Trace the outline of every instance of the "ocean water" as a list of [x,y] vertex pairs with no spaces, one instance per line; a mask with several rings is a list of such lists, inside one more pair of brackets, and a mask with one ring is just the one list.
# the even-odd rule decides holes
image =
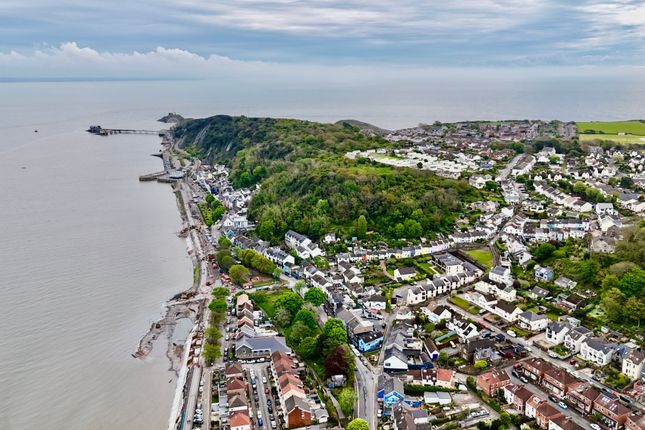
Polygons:
[[617,76],[615,80],[568,78],[474,80],[456,77],[415,82],[377,82],[345,83],[278,82],[262,88],[248,81],[242,85],[202,81],[89,82],[46,82],[0,83],[0,293],[3,300],[0,349],[0,429],[9,430],[36,428],[63,429],[165,429],[176,379],[168,370],[163,344],[145,361],[134,360],[130,355],[152,321],[160,316],[164,300],[191,284],[192,272],[184,241],[176,237],[181,221],[169,185],[138,182],[138,175],[161,170],[160,160],[149,155],[159,150],[159,139],[154,136],[93,136],[83,131],[91,124],[117,128],[163,128],[155,119],[171,110],[194,117],[223,113],[291,117],[330,122],[351,117],[388,128],[413,126],[420,122],[478,119],[529,118],[577,120],[645,118],[645,78],[625,80]]

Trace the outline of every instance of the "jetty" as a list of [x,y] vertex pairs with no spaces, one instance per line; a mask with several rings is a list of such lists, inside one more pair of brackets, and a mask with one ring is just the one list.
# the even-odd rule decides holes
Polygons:
[[106,136],[116,134],[129,134],[152,135],[157,135],[160,137],[165,137],[169,130],[162,130],[154,131],[156,130],[133,129],[106,128],[99,125],[91,125],[86,131],[92,134],[103,136]]

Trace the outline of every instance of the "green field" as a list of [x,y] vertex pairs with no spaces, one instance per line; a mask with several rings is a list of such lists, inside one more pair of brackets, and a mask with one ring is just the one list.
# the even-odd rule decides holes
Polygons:
[[481,249],[477,249],[465,251],[468,255],[486,267],[491,268],[493,264],[493,256],[490,251],[486,247]]
[[595,122],[582,122],[576,123],[578,132],[582,134],[588,134],[588,131],[613,135],[621,133],[636,135],[641,136],[645,136],[645,121],[641,120],[634,120],[632,121]]
[[464,310],[465,310],[470,313],[474,314],[478,314],[480,308],[477,306],[468,302],[468,301],[464,299],[459,297],[453,296],[448,299],[448,301],[454,304]]
[[580,134],[579,138],[581,142],[592,142],[596,140],[608,141],[612,141],[617,143],[630,144],[645,144],[645,136],[631,135],[600,134]]

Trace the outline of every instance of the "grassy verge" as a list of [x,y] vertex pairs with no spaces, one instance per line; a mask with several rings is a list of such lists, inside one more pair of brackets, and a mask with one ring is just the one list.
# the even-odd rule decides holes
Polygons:
[[477,314],[480,310],[481,309],[477,306],[470,303],[464,299],[459,297],[450,297],[448,301],[453,304],[468,312],[473,314]]

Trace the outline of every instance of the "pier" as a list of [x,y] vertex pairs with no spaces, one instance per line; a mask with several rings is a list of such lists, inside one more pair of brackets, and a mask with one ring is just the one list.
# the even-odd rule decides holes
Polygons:
[[103,136],[106,136],[116,134],[130,134],[153,135],[157,135],[160,137],[165,137],[168,131],[169,130],[158,130],[160,131],[137,129],[128,129],[108,128],[104,128],[101,126],[95,125],[91,125],[86,131],[92,134]]

